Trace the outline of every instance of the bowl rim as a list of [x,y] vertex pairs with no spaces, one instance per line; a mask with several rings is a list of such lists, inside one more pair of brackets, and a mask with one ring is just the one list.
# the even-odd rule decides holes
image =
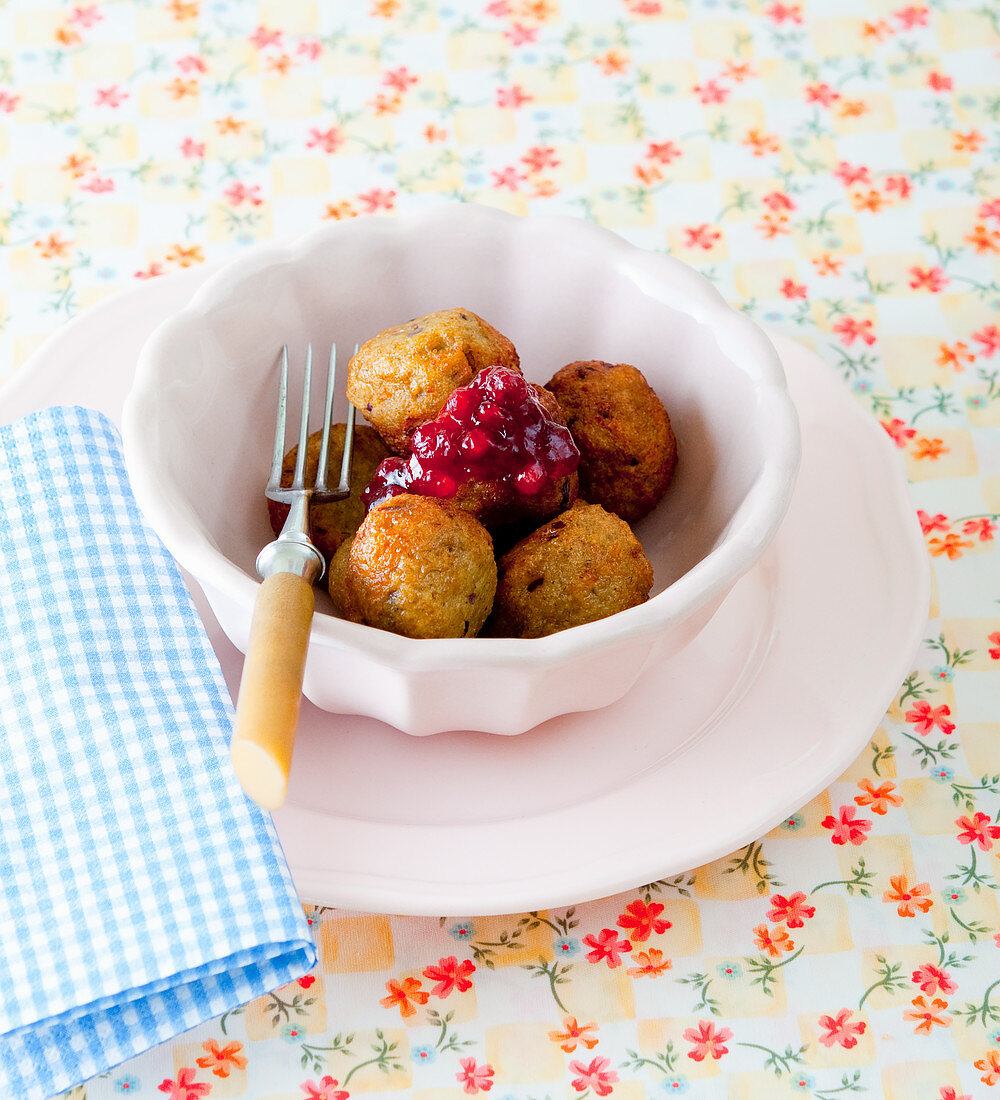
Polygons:
[[455,233],[547,232],[573,236],[604,252],[617,271],[650,290],[669,291],[669,303],[711,329],[718,345],[755,384],[755,413],[762,421],[761,436],[769,441],[760,469],[717,546],[678,579],[642,604],[616,614],[539,638],[413,639],[318,612],[313,619],[310,646],[363,653],[382,664],[404,671],[485,668],[517,670],[565,664],[584,654],[591,656],[625,641],[650,641],[725,591],[757,561],[778,528],[790,501],[801,457],[798,419],[777,353],[761,329],[745,315],[729,305],[708,278],[669,255],[642,249],[602,226],[567,215],[519,216],[476,204],[448,202],[391,218],[360,218],[319,227],[293,239],[261,244],[225,263],[201,285],[184,308],[158,326],[144,344],[122,415],[123,449],[133,491],[143,513],[172,555],[210,595],[214,591],[235,604],[252,608],[260,582],[225,556],[193,519],[190,508],[175,488],[159,479],[155,456],[160,365],[170,361],[170,345],[186,330],[199,325],[207,312],[247,297],[240,287],[277,264],[295,264],[348,233],[399,235],[429,232]]

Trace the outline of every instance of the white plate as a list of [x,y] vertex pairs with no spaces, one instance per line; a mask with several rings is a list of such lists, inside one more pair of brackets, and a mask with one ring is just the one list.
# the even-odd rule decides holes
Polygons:
[[[626,698],[603,710],[558,718],[514,739],[467,733],[413,739],[373,720],[330,715],[304,702],[288,802],[274,818],[300,894],[314,903],[415,915],[504,913],[555,906],[603,896],[701,865],[760,836],[835,779],[863,749],[908,669],[922,635],[929,601],[929,566],[899,458],[887,438],[813,353],[773,333],[803,425],[803,462],[790,511],[768,555],[739,584],[701,635],[682,653],[644,674]],[[183,306],[208,272],[201,268],[141,285],[93,308],[52,337],[0,392],[0,424],[49,403],[81,403],[100,409],[117,422],[142,341],[162,319]],[[197,589],[194,596],[233,692],[243,658],[225,638]]]

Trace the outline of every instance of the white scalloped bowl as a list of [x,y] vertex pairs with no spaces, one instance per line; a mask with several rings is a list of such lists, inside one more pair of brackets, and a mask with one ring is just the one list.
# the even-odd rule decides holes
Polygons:
[[198,581],[227,636],[245,653],[257,584],[254,562],[258,550],[272,538],[263,499],[275,413],[277,350],[287,340],[293,364],[301,364],[308,341],[322,353],[333,340],[343,352],[390,325],[430,311],[460,306],[479,313],[513,340],[527,378],[543,383],[563,364],[580,358],[632,363],[641,369],[669,411],[680,446],[677,476],[660,506],[634,528],[654,568],[654,592],[646,603],[613,616],[540,639],[410,639],[339,619],[319,590],[303,687],[306,697],[326,711],[373,716],[416,736],[458,728],[516,735],[555,715],[605,706],[623,696],[646,666],[687,646],[772,539],[789,502],[800,457],[797,420],[778,357],[753,322],[729,308],[706,279],[671,257],[634,248],[609,231],[572,218],[520,218],[472,205],[446,205],[397,219],[357,219],[324,228],[288,245],[259,247],[233,261],[208,280],[185,309],[158,328],[143,349],[123,420],[125,454],[136,496],[148,519],[174,557]]

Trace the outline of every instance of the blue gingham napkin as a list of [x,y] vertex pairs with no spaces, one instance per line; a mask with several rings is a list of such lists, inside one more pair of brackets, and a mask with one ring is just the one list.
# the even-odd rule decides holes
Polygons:
[[315,948],[270,820],[245,798],[227,763],[233,711],[220,669],[175,563],[142,520],[126,479],[117,430],[101,413],[75,407],[47,409],[0,430],[0,1097],[31,1100],[51,1095],[304,973],[315,964]]

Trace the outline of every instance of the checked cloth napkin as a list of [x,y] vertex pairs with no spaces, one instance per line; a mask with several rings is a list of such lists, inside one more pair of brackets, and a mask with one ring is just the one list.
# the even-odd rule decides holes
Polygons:
[[143,521],[128,484],[116,428],[97,412],[75,407],[46,409],[0,430],[0,1097],[30,1100],[51,1095],[302,974],[315,964],[315,948],[270,819],[245,798],[227,763],[233,710],[220,669],[176,564]]

